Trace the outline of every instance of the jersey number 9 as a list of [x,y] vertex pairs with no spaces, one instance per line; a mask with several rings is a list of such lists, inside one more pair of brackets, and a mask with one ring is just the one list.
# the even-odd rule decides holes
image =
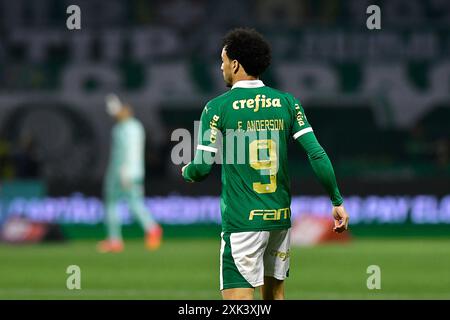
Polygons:
[[[270,183],[265,184],[258,182],[253,183],[253,190],[260,194],[271,193],[275,192],[277,188],[277,184],[276,175],[278,171],[277,145],[275,141],[270,139],[268,140],[255,140],[249,144],[249,155],[250,165],[253,169],[258,170],[262,170],[261,175],[270,175]],[[269,159],[263,160],[259,159],[258,155],[260,150],[268,149]]]

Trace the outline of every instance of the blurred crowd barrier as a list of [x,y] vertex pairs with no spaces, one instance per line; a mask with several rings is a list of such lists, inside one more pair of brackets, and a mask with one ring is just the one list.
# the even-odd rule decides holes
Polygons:
[[[391,235],[414,234],[429,236],[437,236],[448,235],[450,231],[450,193],[442,197],[426,194],[413,196],[397,195],[379,196],[375,195],[361,196],[354,195],[344,196],[346,209],[351,213],[351,233],[357,235],[385,236],[391,232]],[[36,224],[48,231],[53,230],[50,235],[62,235],[66,237],[101,237],[104,232],[104,204],[102,199],[75,194],[68,197],[52,197],[23,192],[2,194],[0,205],[0,223],[4,229],[23,230],[23,226]],[[214,196],[155,196],[146,198],[146,205],[152,213],[155,219],[167,228],[169,237],[186,236],[217,236],[220,232],[220,199]],[[329,199],[323,196],[293,196],[290,215],[293,222],[294,237],[298,244],[308,244],[308,241],[335,241],[332,231],[331,206]],[[119,216],[129,235],[141,235],[142,231],[135,222],[126,204],[122,202],[118,209]],[[311,229],[308,233],[301,232],[304,228]]]

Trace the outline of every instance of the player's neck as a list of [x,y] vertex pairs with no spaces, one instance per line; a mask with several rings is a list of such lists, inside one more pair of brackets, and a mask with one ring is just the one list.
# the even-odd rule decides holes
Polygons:
[[259,78],[257,77],[246,75],[237,75],[235,79],[233,79],[233,81],[232,85],[233,85],[239,81],[244,81],[255,80],[259,80]]

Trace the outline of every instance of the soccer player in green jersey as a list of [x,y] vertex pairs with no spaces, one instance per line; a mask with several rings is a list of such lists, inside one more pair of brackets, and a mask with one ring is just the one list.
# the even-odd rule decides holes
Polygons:
[[211,158],[222,148],[222,184],[221,205],[222,225],[220,261],[220,288],[224,299],[253,299],[255,287],[260,287],[262,299],[284,299],[284,281],[289,272],[291,198],[287,151],[288,140],[293,138],[306,152],[314,172],[330,197],[333,206],[332,215],[335,221],[334,231],[340,233],[347,229],[349,217],[344,208],[331,163],[327,155],[317,140],[299,101],[290,94],[266,86],[259,78],[271,62],[271,49],[265,39],[253,29],[239,29],[231,30],[224,38],[221,55],[223,78],[231,90],[207,103],[201,115],[198,143],[194,160],[182,168],[182,175],[187,182],[201,181],[209,174],[212,164]]
[[146,233],[146,247],[151,250],[158,249],[161,243],[162,233],[162,229],[144,205],[144,177],[145,173],[144,166],[145,131],[142,125],[134,116],[130,106],[122,104],[117,95],[108,95],[106,99],[107,109],[108,114],[117,120],[112,132],[112,142],[109,163],[105,177],[104,185],[105,213],[108,235],[108,239],[100,242],[97,249],[101,252],[119,252],[123,250],[124,246],[121,233],[121,226],[117,211],[117,205],[121,199],[126,200],[132,213],[136,216]]

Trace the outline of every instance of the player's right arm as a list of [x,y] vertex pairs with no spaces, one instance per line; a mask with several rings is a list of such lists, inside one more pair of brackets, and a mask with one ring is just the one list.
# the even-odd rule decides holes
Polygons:
[[333,167],[329,158],[325,151],[319,143],[306,117],[303,109],[299,101],[293,98],[293,105],[294,119],[292,125],[292,133],[293,137],[306,153],[312,168],[316,176],[321,184],[327,192],[333,205],[333,209],[332,214],[335,221],[334,232],[341,232],[347,229],[349,217],[343,205],[343,199],[339,191]]
[[189,182],[196,182],[201,181],[207,177],[211,170],[215,154],[218,152],[217,145],[217,140],[220,133],[220,116],[217,109],[208,104],[207,103],[202,113],[200,121],[200,127],[194,160],[182,168],[182,175],[185,180]]

